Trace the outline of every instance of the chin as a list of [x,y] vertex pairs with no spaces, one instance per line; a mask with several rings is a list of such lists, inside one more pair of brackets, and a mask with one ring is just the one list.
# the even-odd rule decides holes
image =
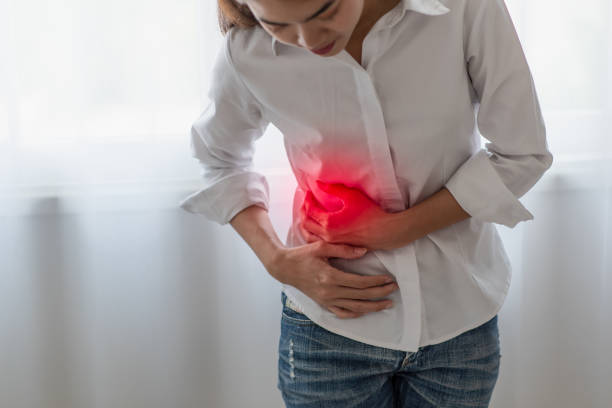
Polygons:
[[324,57],[328,57],[336,55],[340,53],[346,46],[345,42],[341,39],[337,39],[333,50]]
[[325,57],[329,57],[334,56],[340,53],[343,49],[343,48],[338,47],[338,50],[336,51],[331,52],[326,55],[323,56]]

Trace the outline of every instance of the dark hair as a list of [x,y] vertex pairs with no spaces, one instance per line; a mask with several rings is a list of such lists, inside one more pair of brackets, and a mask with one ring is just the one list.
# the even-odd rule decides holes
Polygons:
[[242,4],[235,0],[218,0],[218,17],[219,27],[222,34],[225,35],[228,30],[235,26],[242,28],[248,28],[260,25],[256,18],[255,18],[246,4]]

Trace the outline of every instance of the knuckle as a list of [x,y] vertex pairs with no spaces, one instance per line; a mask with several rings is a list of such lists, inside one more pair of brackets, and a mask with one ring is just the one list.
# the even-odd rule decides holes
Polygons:
[[317,286],[320,286],[322,282],[322,275],[321,273],[318,273],[314,274],[314,281]]
[[318,281],[320,285],[327,285],[331,284],[332,279],[330,275],[329,274],[325,272],[321,272],[318,276]]
[[320,298],[325,299],[329,299],[330,297],[330,291],[326,288],[323,287],[318,289],[318,294]]

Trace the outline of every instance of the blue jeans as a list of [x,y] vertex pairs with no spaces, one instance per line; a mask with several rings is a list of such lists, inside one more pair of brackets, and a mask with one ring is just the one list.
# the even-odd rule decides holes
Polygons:
[[281,291],[282,311],[279,345],[278,376],[278,386],[287,407],[395,408],[468,407],[488,407],[498,376],[501,356],[497,320],[497,315],[482,325],[441,343],[422,347],[415,353],[373,346],[333,333],[321,327],[302,314],[286,306],[286,294]]

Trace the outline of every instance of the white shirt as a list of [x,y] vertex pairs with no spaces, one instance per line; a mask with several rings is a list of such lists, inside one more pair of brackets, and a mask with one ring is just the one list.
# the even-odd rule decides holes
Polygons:
[[[230,30],[215,63],[209,104],[190,129],[193,155],[201,162],[204,187],[181,201],[181,208],[224,225],[238,212],[253,204],[268,209],[269,188],[265,177],[252,169],[253,144],[271,122],[283,133],[287,154],[297,182],[293,206],[293,222],[285,241],[289,247],[306,244],[297,227],[298,210],[308,188],[317,195],[316,179],[361,189],[389,213],[403,211],[446,187],[471,218],[431,233],[396,250],[375,250],[356,260],[332,258],[329,263],[340,269],[366,275],[392,274],[400,287],[387,297],[395,302],[392,308],[350,319],[341,319],[291,285],[282,285],[287,296],[312,320],[328,330],[371,345],[414,352],[421,346],[443,342],[487,321],[499,313],[511,281],[511,265],[494,223],[510,227],[534,217],[519,200],[552,164],[553,157],[547,146],[545,127],[530,70],[504,0],[404,0],[379,19],[363,41],[362,66],[345,50],[332,57],[318,56],[305,49],[278,42],[260,27]],[[480,135],[490,141],[481,148]]]

